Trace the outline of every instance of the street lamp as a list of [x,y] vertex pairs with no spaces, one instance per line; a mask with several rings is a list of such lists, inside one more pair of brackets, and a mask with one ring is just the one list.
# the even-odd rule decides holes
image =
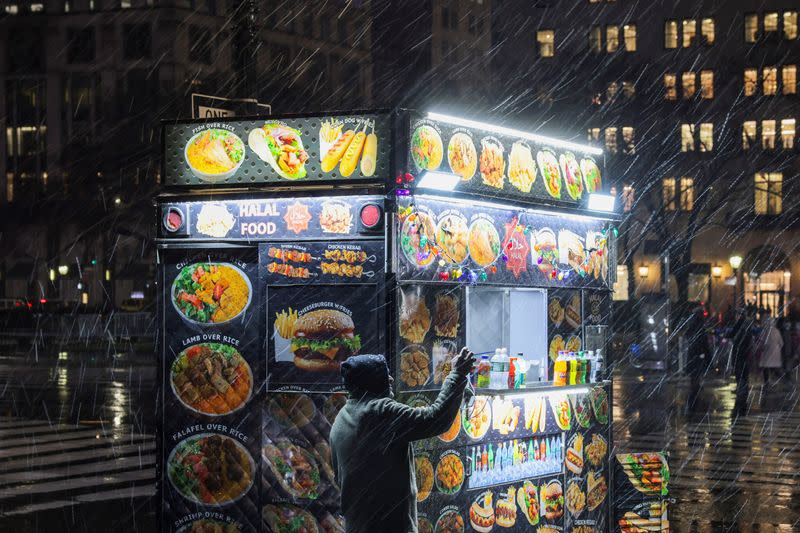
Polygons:
[[645,264],[642,264],[638,269],[639,276],[644,279],[646,279],[649,275],[649,266]]
[[738,280],[738,271],[742,264],[743,259],[740,255],[734,255],[729,257],[729,263],[732,268],[734,272],[734,276],[735,280],[734,285],[734,291],[733,300],[734,308],[736,308],[738,304],[737,292]]
[[722,267],[718,265],[714,265],[713,267],[712,265],[711,272],[712,276],[716,278],[720,278],[722,275]]

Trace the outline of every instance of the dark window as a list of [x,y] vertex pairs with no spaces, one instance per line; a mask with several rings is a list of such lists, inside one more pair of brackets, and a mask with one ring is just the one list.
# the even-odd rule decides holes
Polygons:
[[132,110],[139,110],[143,108],[148,108],[151,103],[154,102],[157,91],[156,79],[157,71],[151,71],[148,69],[131,69],[127,74],[125,78],[126,87],[125,88],[128,106]]
[[447,28],[449,23],[450,16],[450,12],[449,8],[445,7],[441,7],[441,24],[442,28]]
[[347,23],[344,18],[338,18],[338,38],[339,44],[347,44],[348,40]]
[[457,9],[453,9],[450,14],[450,26],[452,30],[457,30],[458,28],[458,16],[456,10]]
[[10,30],[7,37],[7,63],[8,67],[11,72],[35,72],[44,70],[43,51],[45,47],[41,45],[44,41],[44,36],[40,29],[29,28],[16,28]]
[[139,59],[151,57],[151,32],[149,24],[126,24],[123,29],[124,51],[124,59]]
[[80,121],[89,120],[93,103],[94,93],[92,80],[90,76],[85,75],[73,74],[67,81],[65,85],[65,112],[68,113],[72,121]]
[[86,63],[94,61],[96,50],[95,31],[93,27],[78,29],[68,29],[68,40],[67,59],[68,63]]
[[192,61],[201,62],[205,64],[211,64],[211,51],[212,41],[210,31],[206,28],[195,26],[189,26],[189,59]]
[[468,18],[468,30],[470,34],[474,34],[476,29],[476,20],[474,15],[470,14]]

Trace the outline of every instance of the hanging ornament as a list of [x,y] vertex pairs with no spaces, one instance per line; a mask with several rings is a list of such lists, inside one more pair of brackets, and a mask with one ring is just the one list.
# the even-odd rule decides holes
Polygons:
[[480,281],[486,281],[488,276],[487,275],[485,271],[482,271],[479,277]]
[[448,272],[444,271],[446,272],[441,272],[439,275],[441,280],[446,281],[449,279],[449,272]]
[[491,268],[491,271],[493,274],[497,272],[497,267],[493,265]]
[[502,258],[503,262],[507,262],[508,260],[508,255],[504,253],[502,256]]
[[614,227],[613,230],[613,234],[616,238],[618,235],[618,231],[616,227]]
[[444,267],[446,264],[446,262],[442,259],[440,260],[439,260],[438,264],[440,267]]

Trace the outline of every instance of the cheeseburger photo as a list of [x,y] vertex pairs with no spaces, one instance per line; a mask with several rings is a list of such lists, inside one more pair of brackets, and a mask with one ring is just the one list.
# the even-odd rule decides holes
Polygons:
[[360,337],[354,334],[354,324],[352,318],[345,313],[334,309],[320,309],[308,312],[299,317],[296,322],[294,336],[291,340],[291,350],[294,354],[294,365],[300,369],[313,372],[338,372],[343,361],[349,357],[357,354],[361,346]]

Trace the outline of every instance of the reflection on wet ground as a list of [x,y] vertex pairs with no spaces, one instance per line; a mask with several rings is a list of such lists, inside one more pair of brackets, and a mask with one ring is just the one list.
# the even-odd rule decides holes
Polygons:
[[[79,354],[69,354],[33,363],[17,358],[0,358],[0,533],[86,531],[151,532],[156,530],[155,473],[156,372],[149,354],[110,359]],[[694,412],[684,414],[687,384],[684,378],[666,379],[662,373],[642,374],[638,372],[615,375],[614,400],[615,438],[618,451],[669,450],[672,471],[670,520],[675,532],[758,531],[800,531],[800,502],[799,475],[800,397],[794,381],[786,380],[777,386],[766,388],[754,377],[748,414],[732,422],[733,382],[724,379],[708,380]]]
[[676,500],[670,509],[670,520],[675,532],[748,531],[796,531],[800,526],[800,491],[798,485],[800,454],[798,447],[800,420],[796,382],[788,378],[774,387],[765,388],[757,378],[752,378],[748,413],[732,420],[734,385],[732,380],[721,379],[707,380],[698,403],[690,413],[684,413],[688,383],[685,378],[665,379],[662,374],[646,375],[620,375],[615,379],[614,398],[615,441],[619,451],[667,450],[670,454],[671,478],[670,496]]

